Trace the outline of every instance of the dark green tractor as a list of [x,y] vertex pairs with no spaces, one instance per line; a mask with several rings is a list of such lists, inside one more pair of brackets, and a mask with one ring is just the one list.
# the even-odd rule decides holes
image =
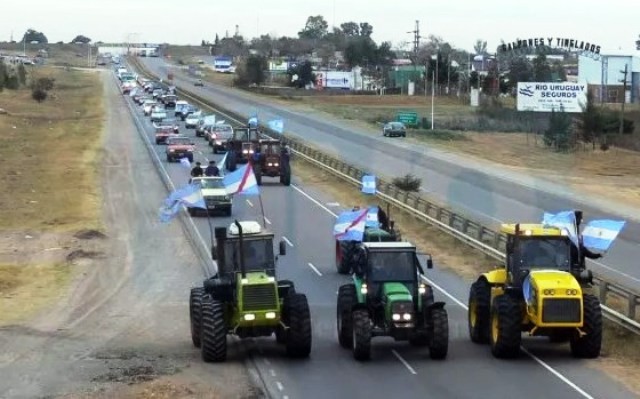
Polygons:
[[[218,273],[204,282],[202,287],[192,288],[190,296],[190,316],[192,343],[201,349],[202,357],[205,362],[220,362],[226,360],[227,350],[227,335],[232,334],[240,338],[256,337],[276,335],[277,342],[285,345],[287,354],[292,357],[308,357],[311,350],[311,323],[309,307],[306,296],[295,291],[294,284],[289,280],[276,280],[276,263],[277,259],[274,255],[274,234],[263,230],[260,225],[255,221],[243,222],[235,221],[228,230],[223,227],[215,229],[216,244],[212,249],[212,258],[217,261]],[[286,255],[285,242],[280,242],[278,255]]]
[[[335,250],[336,268],[339,274],[348,274],[352,271],[354,258],[357,249],[359,245],[359,241],[345,241],[335,240]],[[399,231],[395,230],[393,220],[390,223],[390,227],[387,231],[377,227],[366,227],[363,236],[363,242],[397,242],[401,240],[401,236]]]
[[[358,244],[355,271],[352,276],[353,282],[341,286],[338,291],[337,310],[337,326],[339,342],[342,347],[353,350],[354,359],[365,360],[370,358],[372,337],[391,336],[397,341],[408,341],[412,345],[418,347],[428,347],[432,359],[445,359],[448,351],[448,317],[443,302],[435,302],[432,287],[422,281],[423,270],[417,255],[415,246],[407,242],[372,242]],[[428,257],[427,268],[433,268],[432,258]]]

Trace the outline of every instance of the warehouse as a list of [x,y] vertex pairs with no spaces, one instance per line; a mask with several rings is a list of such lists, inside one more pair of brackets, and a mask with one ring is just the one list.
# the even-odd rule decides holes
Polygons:
[[[584,55],[579,56],[578,73],[578,81],[588,84],[589,90],[597,101],[601,103],[621,103],[624,98],[626,103],[640,103],[640,52],[634,52],[636,54],[608,52],[595,57]],[[626,81],[626,93],[623,84],[625,66],[627,70]]]

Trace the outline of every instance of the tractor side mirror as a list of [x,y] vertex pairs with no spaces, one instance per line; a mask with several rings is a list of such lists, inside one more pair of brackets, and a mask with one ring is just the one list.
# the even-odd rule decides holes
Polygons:
[[429,254],[429,258],[427,260],[427,269],[433,269],[433,261],[430,255]]
[[286,245],[284,241],[282,239],[279,243],[279,255],[284,256],[286,255]]

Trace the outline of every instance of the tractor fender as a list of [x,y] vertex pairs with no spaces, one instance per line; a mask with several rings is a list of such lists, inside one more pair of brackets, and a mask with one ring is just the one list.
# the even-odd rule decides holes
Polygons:
[[506,269],[502,268],[500,269],[496,269],[489,272],[483,273],[477,280],[485,280],[491,285],[504,285],[507,280],[507,274]]

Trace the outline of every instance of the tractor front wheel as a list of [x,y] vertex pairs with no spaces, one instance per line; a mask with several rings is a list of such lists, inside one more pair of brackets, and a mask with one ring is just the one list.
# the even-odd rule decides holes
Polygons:
[[447,312],[443,307],[431,309],[429,325],[430,335],[429,345],[430,357],[435,360],[440,360],[445,359],[448,353],[449,333],[448,320],[448,316]]
[[490,287],[486,280],[478,280],[471,285],[470,289],[468,307],[468,330],[471,341],[478,344],[485,344],[489,342],[490,338],[490,298],[491,296]]
[[192,342],[195,347],[200,349],[201,343],[201,309],[202,299],[204,295],[204,289],[201,287],[191,288],[190,297],[190,322]]
[[353,343],[353,355],[355,359],[361,361],[370,359],[371,351],[371,342],[372,334],[371,321],[367,310],[363,309],[358,309],[352,312],[353,326],[353,331],[352,335]]
[[310,312],[307,299],[304,294],[294,293],[288,295],[284,301],[284,310],[286,315],[288,326],[286,341],[286,350],[288,355],[292,357],[301,358],[308,357],[311,351],[312,337]]
[[590,295],[584,295],[583,300],[583,317],[584,321],[582,331],[586,334],[581,337],[577,331],[572,337],[570,341],[571,351],[574,357],[583,358],[595,358],[599,357],[601,350],[603,321],[602,323],[602,312],[600,303],[597,297]]
[[227,343],[226,336],[227,330],[225,324],[223,307],[221,302],[213,300],[209,298],[205,298],[202,302],[201,309],[202,318],[201,331],[201,353],[203,361],[208,362],[222,362],[226,360],[227,350]]
[[496,358],[514,358],[519,355],[521,342],[521,324],[522,316],[520,306],[517,300],[505,294],[495,297],[491,311],[491,322],[490,341],[492,353]]
[[351,349],[353,345],[353,329],[352,310],[353,306],[357,301],[356,289],[354,284],[347,284],[339,287],[337,303],[337,332],[340,345],[344,348]]

